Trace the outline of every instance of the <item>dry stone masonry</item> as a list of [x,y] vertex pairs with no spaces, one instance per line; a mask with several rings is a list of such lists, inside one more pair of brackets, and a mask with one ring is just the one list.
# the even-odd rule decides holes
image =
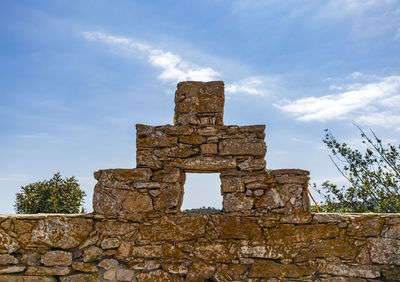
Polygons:
[[[62,215],[0,215],[0,281],[254,281],[400,281],[400,214],[312,214],[307,193],[308,171],[295,169],[267,170],[265,160],[266,151],[264,125],[241,126],[223,125],[224,83],[218,82],[180,82],[175,95],[175,124],[162,126],[136,125],[137,167],[132,169],[108,169],[95,172],[94,177],[98,180],[93,197],[94,214]],[[216,173],[220,175],[224,209],[219,213],[190,213],[181,210],[186,172]]]

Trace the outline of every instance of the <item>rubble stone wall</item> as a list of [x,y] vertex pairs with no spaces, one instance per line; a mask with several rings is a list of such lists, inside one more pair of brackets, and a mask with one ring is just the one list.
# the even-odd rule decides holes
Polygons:
[[400,281],[400,214],[313,214],[310,223],[292,224],[282,222],[277,215],[257,214],[194,213],[181,212],[176,214],[167,214],[137,219],[111,218],[97,215],[0,215],[0,281],[277,281]]
[[[136,125],[137,167],[130,169],[106,169],[95,172],[94,176],[98,181],[95,187],[93,199],[94,214],[60,215],[0,215],[0,281],[252,281],[400,281],[400,214],[311,214],[307,188],[310,172],[297,169],[268,170],[264,159],[266,152],[264,125],[236,126],[223,124],[224,82],[181,82],[175,94],[175,124],[159,126]],[[218,173],[221,179],[222,211],[218,213],[193,213],[181,211],[186,172]]]

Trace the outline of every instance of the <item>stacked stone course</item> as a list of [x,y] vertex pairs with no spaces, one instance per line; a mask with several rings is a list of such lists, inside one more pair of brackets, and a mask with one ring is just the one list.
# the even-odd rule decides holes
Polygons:
[[[93,197],[94,214],[68,215],[0,215],[0,281],[386,281],[400,281],[400,214],[311,214],[307,191],[308,171],[295,169],[267,170],[264,158],[266,153],[264,125],[242,126],[223,126],[224,91],[222,82],[181,82],[175,94],[175,125],[153,126],[137,124],[137,169],[108,169],[95,172],[94,177],[98,180]],[[184,190],[186,172],[220,173],[223,210],[219,213],[190,213],[180,211]]]

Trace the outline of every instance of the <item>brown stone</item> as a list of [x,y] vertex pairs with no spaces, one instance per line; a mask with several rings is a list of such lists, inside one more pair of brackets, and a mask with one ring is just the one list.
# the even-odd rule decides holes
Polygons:
[[206,228],[207,218],[199,214],[182,214],[174,216],[168,215],[164,215],[160,220],[154,221],[147,225],[141,225],[138,232],[137,237],[139,241],[143,242],[160,241],[164,240],[171,241],[186,241],[204,237],[206,233]]
[[264,194],[256,203],[256,207],[259,208],[275,209],[276,208],[283,207],[286,203],[282,200],[281,195],[275,188],[271,188],[266,190]]
[[167,185],[164,189],[160,190],[160,192],[159,196],[154,199],[154,209],[158,211],[165,211],[171,209],[180,209],[180,208],[182,204],[183,196],[183,185],[181,185],[177,183],[172,183]]
[[97,260],[101,257],[102,253],[102,249],[99,248],[95,246],[91,246],[89,247],[84,249],[83,254],[83,261],[85,262],[89,262]]
[[37,276],[19,275],[0,275],[0,282],[56,282],[57,280],[56,278],[52,277]]
[[224,193],[239,192],[243,192],[245,191],[244,184],[241,179],[240,177],[228,177],[222,176],[220,177],[221,181],[221,192]]
[[115,220],[107,220],[105,221],[97,221],[95,224],[95,230],[100,233],[104,236],[122,236],[127,234],[133,232],[138,229],[138,224],[137,224],[130,222],[123,222]]
[[279,278],[296,278],[307,277],[312,276],[315,272],[315,267],[302,266],[291,264],[286,265],[267,260],[256,260],[252,266],[251,265],[250,271],[248,276],[251,277],[270,278],[274,277]]
[[26,266],[22,265],[7,265],[5,266],[0,266],[0,274],[3,274],[16,273],[24,271],[26,268]]
[[131,257],[134,258],[139,258],[137,257],[146,258],[157,258],[162,256],[162,246],[158,245],[150,245],[148,246],[131,246]]
[[198,145],[202,144],[206,142],[206,138],[200,135],[192,134],[194,135],[186,136],[179,137],[179,142],[181,143],[193,145]]
[[181,275],[186,275],[188,272],[188,268],[190,264],[189,261],[183,261],[176,260],[172,261],[166,261],[162,263],[162,269],[172,274]]
[[349,236],[359,237],[360,236],[374,236],[379,235],[382,229],[384,221],[384,219],[376,216],[374,215],[368,216],[370,215],[362,216],[354,219],[349,225],[347,229],[347,232]]
[[18,260],[14,256],[7,254],[0,254],[0,265],[7,265],[14,264],[18,264]]
[[178,182],[183,176],[183,173],[179,168],[169,167],[168,168],[154,172],[154,174],[152,178],[153,181],[156,181],[170,183]]
[[67,266],[71,265],[72,261],[72,254],[68,252],[62,251],[47,251],[41,258],[41,263],[45,265],[46,266]]
[[99,273],[93,273],[89,274],[85,273],[87,274],[75,274],[63,277],[60,277],[60,281],[63,282],[93,282],[102,281],[101,276],[100,277]]
[[25,274],[30,275],[35,275],[50,276],[55,275],[60,276],[67,275],[71,273],[71,269],[70,267],[60,266],[49,267],[39,266],[29,266],[25,273]]
[[149,181],[152,174],[151,170],[147,168],[135,168],[133,169],[109,169],[96,171],[94,174],[95,179],[97,180],[101,180],[103,181],[107,179],[112,179],[112,181],[122,182],[139,181]]
[[227,193],[223,195],[223,209],[225,212],[238,211],[250,210],[253,206],[253,199],[249,197],[246,197],[246,195],[242,193]]
[[370,251],[371,260],[373,263],[384,264],[391,264],[400,265],[400,240],[393,239],[389,238],[372,238],[368,239]]
[[230,158],[215,156],[198,156],[185,159],[182,160],[178,159],[171,161],[171,165],[182,168],[187,172],[218,172],[224,169],[236,168],[236,162],[234,158]]
[[242,246],[240,250],[240,254],[244,257],[259,258],[278,259],[282,259],[286,257],[290,257],[290,255],[288,251],[284,249],[281,245],[274,246],[266,245],[257,245],[253,246]]
[[105,238],[101,243],[101,248],[104,249],[109,249],[118,248],[121,242],[121,240],[117,238]]
[[194,254],[199,258],[206,261],[213,262],[231,262],[231,260],[235,258],[235,255],[230,253],[230,252],[227,245],[222,243],[212,242],[199,242],[195,244],[194,250]]
[[243,155],[264,157],[266,153],[266,146],[264,141],[260,141],[252,142],[250,140],[236,139],[227,139],[219,142],[219,154],[222,155],[240,156]]
[[292,225],[284,224],[276,228],[270,229],[267,234],[268,242],[272,244],[280,244],[288,242],[290,243],[299,242],[308,242],[314,240],[319,239],[336,238],[339,234],[339,227],[336,225],[331,224],[331,225],[320,224],[314,225],[300,225],[296,226]]
[[379,266],[373,265],[348,264],[327,264],[318,270],[321,273],[325,273],[337,276],[352,277],[372,278],[376,278],[380,277],[380,270]]
[[238,168],[242,171],[249,171],[260,170],[264,170],[266,166],[266,162],[264,159],[260,159],[248,158],[248,159],[238,164]]
[[143,150],[137,150],[136,155],[136,161],[137,167],[145,167],[153,169],[158,169],[162,168],[162,162],[156,157],[154,155],[152,152],[153,151]]
[[41,260],[40,254],[33,252],[29,252],[24,254],[23,253],[21,260],[22,263],[28,265],[39,265],[40,263],[40,258]]
[[165,126],[164,131],[165,129],[166,134],[170,136],[175,136],[190,135],[192,134],[194,130],[193,127],[189,126]]
[[147,259],[142,262],[133,262],[128,265],[130,269],[139,270],[145,270],[147,271],[159,269],[161,266],[161,264],[156,260],[151,260]]
[[167,147],[173,145],[177,143],[177,137],[148,137],[144,138],[137,138],[136,145],[138,149],[141,148],[148,148]]
[[116,277],[117,281],[131,281],[133,280],[135,276],[135,272],[134,270],[126,269],[117,269],[116,272]]
[[316,241],[308,248],[304,248],[300,250],[298,255],[295,260],[299,262],[303,261],[307,261],[311,259],[318,258],[333,259],[340,258],[346,260],[354,260],[358,252],[357,248],[353,245],[346,241],[341,240],[337,239],[333,239],[329,240]]
[[258,224],[257,217],[244,217],[221,215],[216,215],[211,217],[215,225],[215,229],[219,235],[220,239],[246,239],[251,240],[260,239],[262,236],[262,229]]
[[4,230],[0,229],[0,250],[4,250],[8,252],[9,253],[15,252],[19,247],[19,243],[13,238],[7,234]]
[[98,267],[94,264],[90,263],[78,262],[73,262],[72,264],[72,268],[77,271],[86,272],[96,272],[98,271]]
[[[175,113],[174,120],[177,125],[200,124],[201,116],[202,117],[207,117],[201,124],[223,125],[224,85],[222,81],[200,82],[187,81],[178,83],[175,95]],[[187,116],[192,116],[194,120],[184,118]]]
[[32,231],[32,235],[29,242],[30,245],[42,244],[55,248],[68,249],[76,247],[87,237],[93,226],[93,220],[91,219],[76,217],[67,217],[56,215],[58,216],[40,219],[36,227]]
[[195,260],[191,266],[190,266],[188,274],[185,281],[190,282],[205,281],[208,279],[212,278],[214,273],[216,269],[215,264],[214,264],[199,260]]
[[216,154],[218,153],[218,149],[216,144],[202,144],[201,146],[200,144],[200,149],[202,154]]
[[400,281],[400,269],[398,266],[392,265],[388,265],[390,266],[386,266],[382,267],[382,274],[384,278],[390,281]]
[[138,273],[136,276],[137,281],[140,282],[146,282],[161,281],[180,282],[185,280],[181,277],[177,275],[173,275],[168,273],[161,270],[155,270],[157,271],[153,271],[146,273]]
[[152,201],[150,196],[146,194],[134,192],[135,191],[130,191],[125,200],[123,201],[122,206],[125,212],[128,213],[132,213],[149,212],[153,210],[153,206]]
[[104,259],[97,265],[100,267],[106,269],[104,270],[108,270],[116,267],[120,264],[119,263],[117,260],[113,259]]

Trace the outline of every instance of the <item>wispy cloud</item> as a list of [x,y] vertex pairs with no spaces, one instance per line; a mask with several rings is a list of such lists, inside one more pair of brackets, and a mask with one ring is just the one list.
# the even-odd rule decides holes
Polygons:
[[242,93],[252,95],[264,96],[267,92],[265,89],[264,83],[264,79],[261,77],[250,77],[234,83],[227,84],[226,87],[225,91],[228,93]]
[[[110,35],[100,32],[84,32],[85,39],[102,42],[112,47],[111,52],[135,55],[145,57],[152,66],[161,70],[157,78],[165,82],[170,82],[174,83],[187,80],[208,81],[220,79],[221,75],[220,72],[209,66],[200,66],[192,62],[184,60],[181,56],[172,52],[153,47],[149,44],[137,41],[131,38]],[[225,92],[229,94],[238,94],[262,96],[269,94],[266,84],[274,84],[276,79],[262,76],[251,76],[226,84]]]
[[171,52],[155,48],[148,44],[136,41],[130,38],[108,35],[101,32],[84,32],[85,37],[89,40],[100,41],[110,45],[114,48],[114,51],[119,51],[131,53],[138,53],[145,56],[150,64],[155,67],[161,69],[161,72],[158,76],[159,79],[169,82],[175,82],[187,80],[191,80],[208,81],[217,79],[220,75],[217,71],[210,67],[201,67],[191,62],[185,61],[178,55]]
[[323,121],[337,119],[352,119],[361,124],[374,125],[385,125],[385,127],[400,127],[400,122],[399,115],[389,109],[388,103],[392,100],[398,102],[397,97],[400,91],[400,76],[389,76],[380,79],[376,82],[354,85],[350,87],[343,87],[346,91],[340,93],[318,97],[307,97],[292,101],[285,100],[275,106],[283,111],[291,114],[301,121]]

